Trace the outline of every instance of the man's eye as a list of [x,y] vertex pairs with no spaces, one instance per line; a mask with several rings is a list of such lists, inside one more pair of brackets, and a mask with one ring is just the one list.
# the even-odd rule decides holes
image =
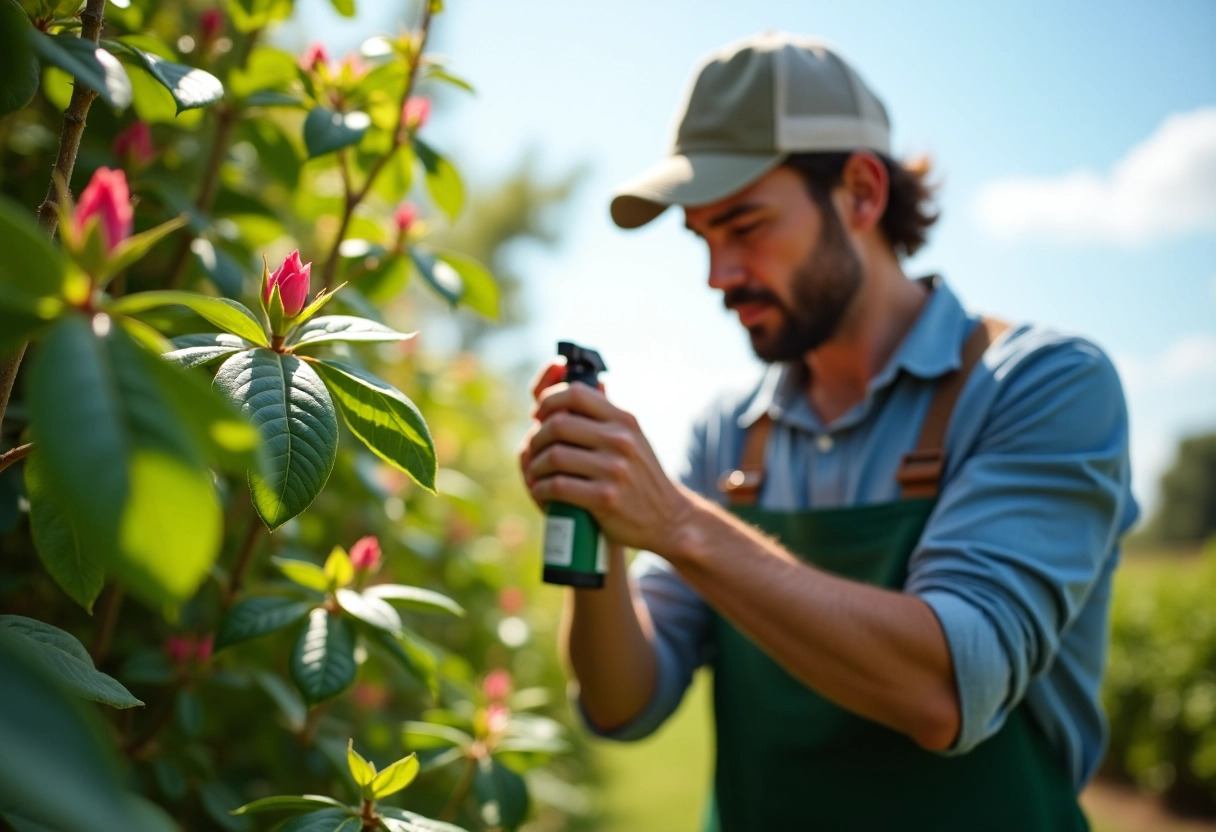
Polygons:
[[736,237],[743,238],[748,236],[763,224],[760,222],[755,222],[744,225],[736,226],[733,230],[733,232]]

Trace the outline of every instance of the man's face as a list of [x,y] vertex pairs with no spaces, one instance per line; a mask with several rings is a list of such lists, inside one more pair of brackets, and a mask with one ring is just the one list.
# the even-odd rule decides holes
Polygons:
[[863,267],[833,207],[821,208],[811,199],[799,174],[781,166],[745,190],[715,204],[686,209],[686,225],[706,241],[710,255],[710,287],[722,290],[725,307],[735,311],[748,332],[756,355],[766,362],[797,360],[835,335],[862,281]]

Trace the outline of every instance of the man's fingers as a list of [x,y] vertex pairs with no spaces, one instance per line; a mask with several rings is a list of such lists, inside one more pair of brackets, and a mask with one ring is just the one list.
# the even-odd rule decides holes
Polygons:
[[608,487],[602,483],[565,475],[554,475],[537,480],[529,487],[534,500],[543,505],[556,500],[589,509],[598,507],[605,503],[605,493]]
[[558,383],[541,392],[533,417],[542,422],[558,411],[569,410],[599,421],[617,420],[622,412],[610,403],[601,391],[581,383]]
[[622,461],[604,454],[567,444],[557,443],[549,446],[534,457],[528,469],[527,479],[531,482],[557,474],[572,475],[585,478],[611,481],[621,478],[624,474],[624,466]]
[[529,447],[532,460],[547,448],[557,443],[572,445],[592,450],[604,447],[611,441],[609,437],[610,432],[605,424],[568,411],[555,413],[551,418],[544,421],[530,438]]

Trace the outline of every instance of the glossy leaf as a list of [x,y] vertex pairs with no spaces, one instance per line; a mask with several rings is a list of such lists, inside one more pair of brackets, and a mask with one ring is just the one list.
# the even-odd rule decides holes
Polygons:
[[117,680],[95,668],[92,658],[82,644],[72,635],[47,623],[20,615],[0,615],[0,631],[21,641],[30,649],[30,653],[68,689],[85,698],[118,708],[129,708],[143,705],[142,701],[136,698]]
[[433,654],[407,631],[396,634],[376,628],[365,630],[366,637],[384,651],[405,670],[429,688],[433,695],[438,695],[438,662]]
[[474,738],[469,734],[455,727],[436,723],[408,721],[402,725],[402,743],[406,749],[414,751],[424,751],[452,747],[466,748],[472,745]]
[[468,832],[464,828],[448,823],[430,818],[393,806],[379,806],[378,810],[382,817],[382,821],[389,832]]
[[16,0],[0,0],[0,118],[23,108],[33,99],[39,84],[40,69],[29,38],[35,32],[28,17]]
[[292,0],[227,0],[226,9],[235,28],[242,33],[249,33],[264,28],[270,24],[290,17],[293,7]]
[[215,560],[220,543],[220,510],[203,457],[186,426],[190,418],[160,383],[160,374],[170,369],[159,359],[146,353],[101,313],[91,322],[75,315],[62,320],[48,333],[30,371],[29,408],[48,486],[57,495],[77,534],[96,550],[98,561],[144,599],[156,603],[182,603],[192,595]]
[[363,595],[401,604],[409,608],[432,612],[445,612],[464,617],[465,610],[454,600],[440,593],[419,587],[395,584],[377,584],[366,589]]
[[153,54],[132,48],[131,52],[157,81],[167,89],[173,98],[179,114],[186,110],[203,107],[218,101],[223,98],[224,88],[219,79],[204,70],[172,62]]
[[224,250],[205,238],[198,237],[191,241],[190,248],[202,270],[208,278],[225,297],[237,299],[244,293],[244,270],[240,263]]
[[240,815],[268,811],[285,811],[311,809],[316,809],[320,807],[332,807],[347,812],[347,806],[334,799],[326,796],[305,794],[307,795],[285,795],[268,797],[252,801],[232,811],[232,815]]
[[306,509],[325,485],[336,459],[338,436],[337,416],[329,394],[314,370],[296,357],[261,348],[235,354],[224,362],[215,376],[215,387],[236,405],[263,437],[263,462],[249,478],[256,510],[272,531]]
[[249,673],[256,683],[275,704],[286,721],[288,730],[294,733],[301,732],[306,724],[308,709],[295,688],[289,685],[278,676],[267,671],[255,670]]
[[150,291],[129,295],[110,302],[107,309],[115,314],[132,315],[166,305],[182,305],[225,331],[262,346],[269,346],[269,340],[261,323],[247,307],[240,303],[226,298],[215,298],[191,292],[177,291]]
[[529,806],[529,797],[526,784],[521,776],[491,757],[484,757],[479,760],[474,776],[474,791],[481,808],[482,819],[488,826],[500,826],[510,830],[516,829],[526,818]]
[[407,787],[415,778],[419,772],[420,765],[416,754],[412,753],[406,757],[398,760],[375,775],[371,783],[371,791],[373,798],[378,800],[391,795]]
[[274,557],[270,560],[288,579],[304,587],[323,593],[329,590],[329,580],[320,566],[307,561],[286,558]]
[[216,650],[279,630],[307,616],[314,602],[288,597],[274,596],[248,598],[238,602],[226,612],[217,630],[214,646]]
[[361,820],[348,809],[326,808],[290,819],[277,828],[277,832],[358,832],[362,825]]
[[341,113],[325,107],[316,107],[308,113],[304,123],[303,135],[309,158],[314,158],[358,143],[366,132],[371,122],[367,114],[359,111]]
[[447,250],[437,252],[438,262],[447,264],[458,276],[462,286],[458,299],[460,303],[493,320],[497,320],[499,313],[499,292],[496,282],[488,270],[472,257]]
[[349,556],[341,546],[335,546],[326,560],[323,570],[331,589],[348,586],[354,578],[354,569]]
[[365,318],[342,315],[316,317],[298,329],[286,344],[296,350],[315,344],[337,342],[390,342],[407,340],[416,336],[417,332],[407,333],[399,332],[377,322]]
[[348,742],[347,753],[347,764],[352,777],[358,786],[363,789],[371,785],[376,775],[375,766],[369,762],[353,748],[353,738]]
[[236,352],[252,348],[252,344],[237,336],[226,333],[212,333],[210,334],[191,334],[170,339],[175,349],[162,356],[169,362],[184,369],[207,365]]
[[339,605],[348,613],[371,627],[398,635],[402,630],[402,623],[398,614],[390,605],[376,598],[367,596],[348,589],[338,589],[335,594]]
[[337,695],[353,683],[356,672],[353,631],[349,623],[339,616],[331,614],[323,608],[316,608],[310,613],[307,625],[297,641],[290,659],[291,676],[308,703],[315,704]]
[[414,404],[402,393],[392,386],[357,367],[326,359],[318,359],[313,362],[340,409],[350,430],[379,457],[408,475],[427,490],[433,491],[437,466],[432,438],[423,417]]
[[24,471],[26,491],[30,506],[29,512],[32,537],[41,560],[48,573],[69,597],[91,614],[94,603],[104,585],[105,572],[100,562],[84,547],[60,501],[47,485],[39,454],[34,454],[25,460]]
[[297,96],[271,89],[255,91],[243,99],[243,104],[247,107],[273,107],[277,106],[294,107],[304,107],[305,103]]
[[455,167],[423,140],[415,137],[413,141],[414,151],[424,166],[427,191],[435,205],[453,222],[464,207],[465,196],[463,183]]
[[133,235],[120,243],[112,252],[101,275],[107,278],[122,271],[145,256],[157,243],[187,223],[187,217],[179,216],[140,233]]
[[43,62],[64,70],[82,84],[96,92],[108,104],[115,109],[122,110],[131,104],[133,96],[131,81],[122,65],[114,55],[89,40],[66,34],[52,36],[36,31],[33,35],[34,50]]
[[67,287],[68,266],[60,252],[40,230],[28,210],[5,197],[0,197],[0,250],[5,253],[0,259],[0,351],[21,343],[60,314],[65,306],[61,299]]

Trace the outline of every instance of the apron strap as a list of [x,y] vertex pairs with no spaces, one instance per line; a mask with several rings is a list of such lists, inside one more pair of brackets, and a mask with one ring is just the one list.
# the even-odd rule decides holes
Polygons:
[[[958,397],[968,377],[988,347],[1008,328],[1009,324],[994,318],[984,317],[972,331],[962,346],[960,367],[944,376],[938,381],[915,449],[903,456],[896,478],[901,487],[901,498],[908,499],[937,496],[945,463],[944,439]],[[766,412],[750,426],[746,434],[739,467],[722,475],[717,485],[731,506],[755,505],[764,479],[764,453],[772,425],[772,418]]]

